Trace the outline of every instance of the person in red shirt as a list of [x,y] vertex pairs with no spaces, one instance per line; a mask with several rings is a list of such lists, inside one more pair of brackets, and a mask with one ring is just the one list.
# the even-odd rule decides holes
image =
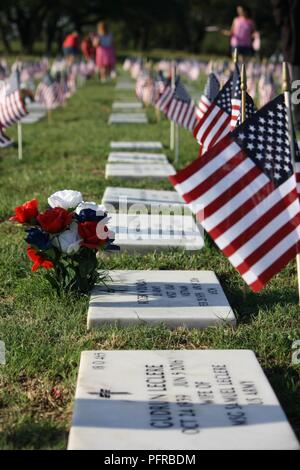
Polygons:
[[72,63],[77,55],[79,54],[80,47],[79,36],[77,32],[73,30],[73,32],[67,35],[63,42],[63,51],[64,55],[68,60],[68,61]]

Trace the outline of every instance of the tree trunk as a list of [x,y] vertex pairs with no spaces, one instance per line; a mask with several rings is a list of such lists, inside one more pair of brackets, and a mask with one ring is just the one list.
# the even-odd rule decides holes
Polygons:
[[11,47],[10,42],[7,37],[7,29],[1,25],[0,24],[1,34],[1,35],[3,43],[5,50],[7,53],[11,53],[12,51]]
[[46,42],[45,46],[46,50],[46,53],[50,55],[52,50],[52,45],[56,36],[57,24],[58,18],[57,16],[53,16],[48,19],[46,26]]

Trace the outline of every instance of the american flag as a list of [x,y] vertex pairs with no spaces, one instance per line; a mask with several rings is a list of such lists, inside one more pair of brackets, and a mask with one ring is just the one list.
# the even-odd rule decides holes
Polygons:
[[48,110],[53,109],[60,105],[64,103],[64,92],[60,83],[53,79],[49,73],[47,73],[36,89],[35,98],[36,101],[44,104]]
[[146,104],[149,104],[153,102],[154,98],[154,90],[153,81],[149,74],[145,72],[143,72],[137,77],[136,84],[136,95],[138,99]]
[[200,99],[198,105],[196,112],[198,119],[202,119],[202,118],[209,108],[211,104],[215,99],[220,90],[220,83],[218,79],[214,73],[210,73],[208,77],[206,85],[203,94]]
[[[188,204],[205,229],[254,292],[260,291],[270,279],[282,269],[300,251],[300,206],[298,197],[296,180],[291,159],[290,145],[287,122],[287,113],[282,94],[237,128],[206,153],[177,174],[169,177],[176,189]],[[297,146],[297,160],[299,160],[299,151]]]
[[235,68],[232,79],[231,103],[231,119],[230,126],[231,130],[235,129],[236,125],[241,113],[241,101],[242,97],[241,84],[241,78],[239,68],[237,64],[235,64]]
[[[194,130],[194,135],[205,151],[212,147],[236,127],[240,115],[241,101],[241,81],[238,67],[236,66],[234,71],[209,108],[201,120],[199,121]],[[250,96],[247,100],[247,107],[250,101],[252,102]],[[252,110],[246,110],[249,114]]]
[[169,82],[164,91],[156,103],[156,107],[158,107],[161,111],[165,113],[168,118],[178,124],[192,132],[198,120],[196,113],[196,107],[194,103],[191,99],[183,84],[181,82],[178,76],[175,85],[173,89],[170,82]]
[[168,83],[168,80],[166,80],[162,71],[160,70],[159,70],[155,78],[154,83],[155,90],[154,103],[152,104],[155,104],[164,92],[166,87]]
[[19,87],[20,83],[19,78],[20,78],[19,71],[15,70],[11,75],[9,79],[3,84],[0,90],[0,125],[5,128],[10,126],[19,121],[23,117],[27,115],[27,111],[23,100],[21,94]]

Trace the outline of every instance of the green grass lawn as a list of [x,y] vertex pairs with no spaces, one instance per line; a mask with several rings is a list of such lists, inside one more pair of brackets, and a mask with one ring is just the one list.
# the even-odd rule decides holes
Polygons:
[[[164,349],[249,348],[254,350],[295,430],[300,437],[300,366],[292,365],[292,343],[300,338],[300,309],[298,305],[296,269],[295,263],[290,263],[268,286],[261,294],[252,294],[226,260],[208,239],[204,250],[198,253],[177,251],[144,255],[114,255],[103,259],[103,269],[211,269],[216,272],[238,319],[238,328],[223,326],[200,330],[179,329],[170,331],[162,325],[155,328],[142,326],[125,329],[109,327],[90,332],[86,330],[88,297],[76,298],[69,295],[58,297],[47,282],[43,272],[31,273],[22,229],[6,221],[15,206],[29,199],[37,197],[42,207],[46,206],[47,197],[57,190],[66,188],[80,190],[86,199],[99,201],[107,184],[133,186],[130,182],[104,180],[104,170],[111,140],[161,140],[166,147],[165,151],[172,160],[172,154],[168,151],[169,135],[169,123],[164,119],[157,125],[154,110],[148,110],[150,125],[132,125],[108,126],[107,121],[114,95],[114,84],[101,84],[91,80],[71,98],[66,107],[54,112],[51,125],[45,119],[34,125],[24,125],[24,159],[20,163],[17,159],[17,147],[0,151],[0,339],[6,342],[7,364],[0,366],[0,448],[5,449],[65,449],[71,417],[80,352],[89,349]],[[180,167],[197,156],[197,144],[191,135],[183,129],[180,133]],[[172,189],[168,181],[158,182],[143,181],[135,184],[136,187]],[[8,133],[16,138],[16,129],[12,128]]]

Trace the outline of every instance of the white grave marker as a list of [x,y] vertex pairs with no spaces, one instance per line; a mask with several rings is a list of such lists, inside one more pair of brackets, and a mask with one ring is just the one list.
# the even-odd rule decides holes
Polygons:
[[187,250],[201,250],[204,246],[204,238],[202,228],[195,223],[192,215],[159,214],[159,205],[156,212],[154,206],[150,215],[142,204],[136,204],[130,208],[129,213],[110,213],[111,218],[109,226],[115,233],[115,243],[120,247],[120,251],[137,252],[147,252],[167,250],[173,248],[179,248]]
[[136,351],[82,351],[77,384],[73,418],[68,445],[68,450],[197,450],[299,450],[299,444],[278,400],[253,352],[246,350],[194,350]]
[[111,149],[114,150],[162,150],[163,148],[161,142],[155,141],[149,141],[151,142],[143,141],[112,141],[110,145]]
[[180,326],[191,328],[204,328],[225,322],[235,325],[235,317],[218,280],[214,272],[210,271],[112,271],[108,274],[112,280],[108,282],[108,287],[101,285],[95,287],[92,292],[89,305],[87,324],[89,329],[109,323],[113,324],[117,323],[121,326],[128,326],[139,323],[146,323],[153,326],[162,323],[173,329]]
[[164,179],[170,175],[176,174],[174,167],[170,164],[139,164],[131,164],[113,163],[115,164],[108,163],[106,166],[105,177],[108,178],[113,177],[129,179],[142,179],[146,178],[157,179]]
[[156,153],[128,152],[111,152],[108,157],[108,162],[113,163],[152,163],[162,163],[160,164],[168,163],[167,157],[163,154]]
[[184,208],[188,210],[188,208],[185,202],[178,193],[177,191],[170,191],[158,190],[142,189],[118,187],[106,187],[102,200],[102,204],[109,204],[116,208],[120,211],[127,212],[129,206],[136,203],[145,205],[150,210],[152,205],[158,205],[162,207],[170,207],[177,206],[180,208]]
[[23,124],[32,124],[36,123],[42,119],[46,115],[43,113],[31,113],[22,118],[20,122]]
[[118,82],[115,88],[116,90],[120,90],[133,91],[135,90],[135,84],[132,82],[127,82],[123,81],[125,82]]
[[142,113],[129,113],[131,114],[125,113],[114,113],[110,115],[108,123],[111,124],[143,124],[148,123],[148,120],[146,114]]
[[142,103],[141,103],[137,101],[129,102],[125,102],[120,101],[122,102],[114,102],[112,105],[112,109],[117,110],[122,110],[124,109],[129,110],[133,110],[137,109],[138,110],[142,109]]

